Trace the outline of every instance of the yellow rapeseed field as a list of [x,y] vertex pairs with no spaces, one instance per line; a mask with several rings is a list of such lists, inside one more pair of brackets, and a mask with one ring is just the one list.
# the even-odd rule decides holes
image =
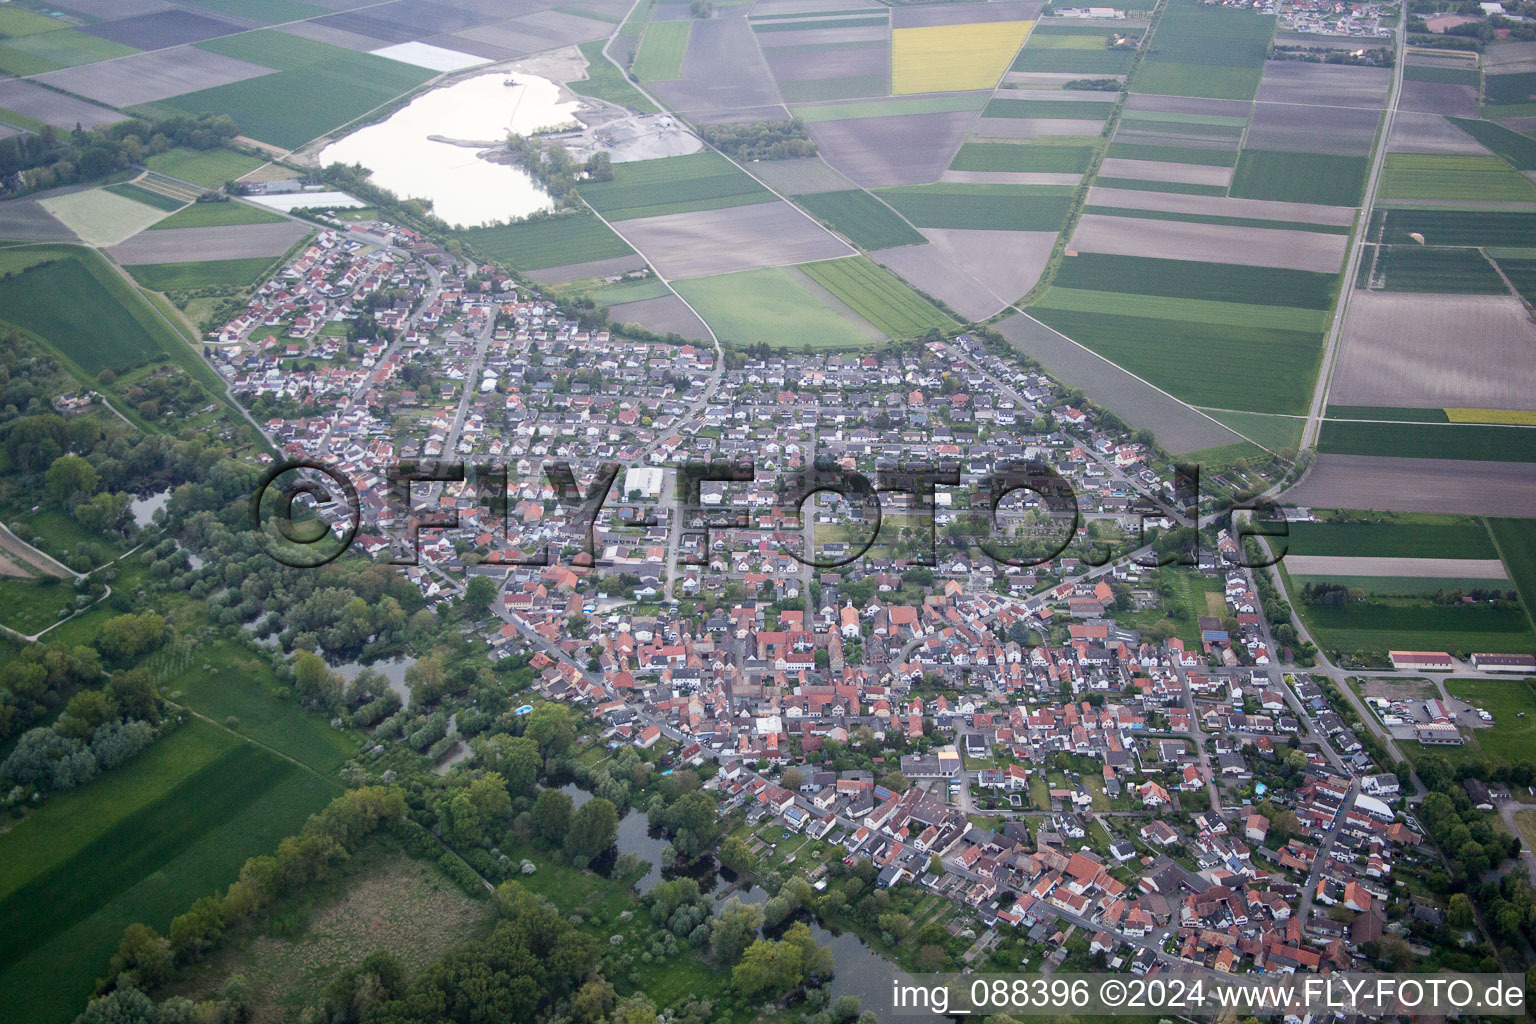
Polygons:
[[1035,25],[1031,20],[898,29],[892,32],[892,81],[894,94],[980,90],[994,88]]
[[1472,423],[1514,425],[1536,425],[1536,411],[1465,408],[1446,408],[1445,413],[1451,423]]

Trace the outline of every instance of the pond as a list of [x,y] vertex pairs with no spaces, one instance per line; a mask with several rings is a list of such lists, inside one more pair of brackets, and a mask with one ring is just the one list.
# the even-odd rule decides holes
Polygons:
[[388,688],[400,698],[402,707],[409,707],[410,692],[404,681],[405,672],[416,659],[407,657],[402,657],[393,659],[379,660],[367,665],[354,661],[332,666],[333,670],[350,684],[365,667],[370,668],[382,674],[386,679]]
[[[866,1009],[873,1009],[888,1004],[890,999],[890,981],[895,967],[868,946],[858,935],[852,932],[835,933],[813,919],[807,922],[816,941],[833,952],[835,974],[828,987],[833,998],[848,995],[858,996]],[[755,904],[765,903],[770,895],[759,886],[753,885],[750,889],[730,891],[719,900],[717,908],[733,896],[744,903]]]
[[170,496],[170,490],[166,490],[141,498],[135,498],[130,502],[129,509],[131,515],[136,526],[143,528],[151,523],[154,513],[166,505]]
[[372,173],[371,182],[400,196],[431,200],[434,214],[450,224],[471,227],[518,218],[553,207],[552,199],[522,168],[486,159],[481,155],[501,150],[508,133],[526,135],[571,123],[579,102],[560,99],[560,86],[546,79],[519,73],[494,73],[474,76],[428,92],[380,123],[369,125],[326,147],[319,155],[320,164],[360,164]]

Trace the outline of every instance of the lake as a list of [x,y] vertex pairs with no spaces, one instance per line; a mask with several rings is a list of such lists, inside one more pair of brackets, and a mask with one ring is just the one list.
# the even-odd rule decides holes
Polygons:
[[524,170],[485,159],[480,154],[500,149],[509,133],[525,135],[571,123],[579,102],[560,100],[560,86],[546,79],[521,73],[477,75],[426,93],[382,122],[365,127],[326,147],[319,155],[320,164],[360,164],[372,172],[371,183],[405,197],[431,200],[435,215],[450,224],[471,227],[514,219],[552,208],[554,202]]

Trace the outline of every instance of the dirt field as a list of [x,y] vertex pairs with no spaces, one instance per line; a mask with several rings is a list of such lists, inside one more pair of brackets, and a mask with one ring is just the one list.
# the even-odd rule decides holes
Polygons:
[[1115,177],[1147,181],[1175,182],[1202,185],[1229,186],[1234,168],[1221,166],[1127,159],[1123,158],[1107,158],[1101,163],[1100,176]]
[[92,245],[107,246],[115,245],[143,231],[166,216],[167,212],[114,194],[103,189],[91,189],[49,197],[38,202],[44,210],[62,222],[82,240]]
[[191,92],[274,73],[273,69],[190,46],[182,46],[38,75],[38,81],[85,97],[120,106],[151,102]]
[[1288,554],[1285,565],[1290,573],[1302,575],[1388,577],[1451,578],[1502,580],[1507,579],[1507,573],[1499,559],[1425,558],[1403,557],[1361,557]]
[[1042,136],[1067,135],[1098,136],[1104,128],[1103,120],[1081,119],[989,118],[978,118],[970,136],[974,139],[1030,139]]
[[1476,142],[1473,138],[1440,115],[1399,111],[1394,119],[1388,145],[1389,152],[1399,153],[1446,154],[1455,155],[1488,155],[1489,151]]
[[1087,204],[1178,213],[1238,217],[1289,222],[1346,226],[1353,222],[1355,211],[1349,208],[1211,196],[1201,196],[1096,187],[1090,190]]
[[[825,0],[761,0],[752,7],[752,14],[756,17],[802,13],[811,14],[820,14],[828,8]],[[883,13],[887,8],[874,0],[851,0],[845,3],[840,0],[835,6],[838,10],[868,9],[873,13]]]
[[116,261],[125,266],[153,264],[205,262],[215,260],[281,256],[310,230],[306,225],[290,221],[279,223],[255,224],[224,227],[180,228],[142,232],[111,248],[109,252]]
[[1344,342],[1330,392],[1330,400],[1338,404],[1359,405],[1509,409],[1536,409],[1536,360],[1530,357],[1536,346],[1536,330],[1520,300],[1512,296],[1431,294],[1357,291],[1351,298]]
[[125,120],[125,116],[115,111],[41,87],[25,80],[0,80],[0,107],[67,130],[73,129],[77,123],[86,129]]
[[76,235],[34,200],[14,200],[0,204],[0,239],[32,241],[56,241],[71,242],[76,241]]
[[970,171],[946,170],[939,180],[948,183],[999,184],[1031,185],[1076,186],[1081,180],[1082,175],[1042,172]]
[[786,203],[777,201],[742,207],[639,219],[621,223],[623,236],[644,253],[666,279],[722,275],[739,271],[850,255],[854,250]]
[[1051,374],[1071,386],[1081,388],[1093,401],[1117,414],[1134,427],[1151,429],[1160,445],[1171,452],[1180,453],[1237,443],[1243,440],[1236,433],[1143,382],[1107,360],[1065,338],[1031,318],[1020,313],[998,323],[995,327],[1023,353],[1040,362]]
[[[855,76],[888,76],[890,52],[885,28],[875,27],[878,37],[874,40],[849,40],[839,43],[822,37],[832,35],[831,30],[805,34],[813,37],[803,45],[765,45],[770,39],[777,44],[782,36],[799,36],[803,33],[769,33],[760,35],[764,56],[774,77],[781,82],[793,82]],[[848,31],[864,33],[869,30],[855,29]],[[835,50],[830,46],[837,43]]]
[[526,276],[542,284],[559,284],[622,273],[646,266],[643,258],[636,253],[624,256],[529,271]]
[[93,35],[142,50],[156,50],[196,42],[242,31],[244,26],[207,15],[176,9],[169,9],[85,25],[81,30]]
[[1347,236],[1295,230],[1251,228],[1087,214],[1081,218],[1070,247],[1078,251],[1146,257],[1154,257],[1329,272],[1336,272],[1342,264]]
[[941,300],[967,319],[978,320],[991,316],[1026,293],[1038,279],[1047,261],[1056,237],[1055,232],[1010,232],[960,229],[926,229],[921,232],[930,242],[925,245],[883,250],[874,256],[917,288]]
[[1359,107],[1380,109],[1385,103],[1391,79],[1390,71],[1384,68],[1373,68],[1286,61],[1271,61],[1265,65],[1256,97],[1256,101]]
[[[696,21],[691,31],[680,77],[677,81],[653,84],[653,91],[682,113],[732,110],[736,108],[774,106],[779,100],[777,89],[745,17],[739,15]],[[739,12],[745,8],[729,8]]]
[[1237,134],[1227,138],[1206,137],[1192,134],[1175,124],[1161,124],[1139,121],[1123,121],[1115,135],[1115,142],[1139,145],[1173,145],[1188,148],[1235,151],[1239,148],[1241,139]]
[[1285,493],[1284,501],[1313,507],[1492,515],[1508,515],[1512,509],[1536,509],[1536,477],[1528,463],[1470,461],[1321,454],[1301,484]]
[[1248,101],[1174,96],[1139,93],[1132,93],[1127,98],[1125,109],[1168,113],[1248,118],[1251,105]]
[[[380,47],[380,41],[371,37],[314,22],[298,22],[275,29],[283,33],[360,52],[368,52]],[[486,54],[462,44],[458,48],[492,59],[505,59],[518,54],[498,50],[493,54]]]
[[704,325],[680,298],[674,295],[668,295],[658,298],[610,306],[610,318],[613,323],[637,323],[660,334],[674,332],[688,339],[707,340],[709,335]]
[[1403,81],[1399,107],[1401,111],[1430,113],[1475,118],[1479,116],[1478,91],[1475,86],[1415,81]]
[[936,182],[948,166],[976,115],[970,111],[941,112],[827,121],[809,124],[809,132],[826,162],[865,188]]
[[751,165],[750,172],[772,189],[787,195],[798,195],[846,190],[855,187],[853,183],[818,157],[779,161],[764,161]]
[[1305,106],[1282,103],[1261,102],[1254,104],[1254,113],[1244,145],[1256,149],[1301,152],[1325,152],[1333,155],[1360,156],[1369,154],[1380,121],[1381,109],[1377,107]]

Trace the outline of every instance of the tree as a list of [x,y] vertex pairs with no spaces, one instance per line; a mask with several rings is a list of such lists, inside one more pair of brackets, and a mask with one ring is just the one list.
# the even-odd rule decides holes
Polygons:
[[1454,893],[1448,903],[1447,922],[1453,928],[1463,930],[1472,927],[1475,919],[1473,906],[1470,898],[1464,893]]
[[564,756],[575,742],[576,731],[565,705],[549,703],[541,705],[529,714],[525,734],[536,742],[541,753],[546,759]]
[[787,769],[782,773],[781,782],[783,788],[793,791],[798,791],[804,783],[803,773],[797,768],[792,767]]
[[471,782],[469,789],[469,796],[477,811],[485,821],[496,821],[507,817],[511,810],[511,798],[504,778],[499,773],[491,772]]
[[299,651],[294,654],[292,664],[297,692],[303,697],[320,701],[328,706],[336,706],[340,704],[344,689],[344,682],[331,671],[322,657],[312,651]]
[[465,603],[473,612],[478,613],[487,609],[496,598],[499,590],[494,580],[487,576],[481,575],[474,575],[468,581],[465,593]]
[[70,699],[56,726],[61,734],[79,740],[86,740],[104,723],[116,717],[116,710],[108,696],[102,691],[86,690],[78,693]]
[[533,823],[535,831],[546,841],[552,845],[558,846],[564,843],[570,830],[573,819],[573,802],[570,796],[558,789],[544,789],[539,794],[533,810]]
[[563,845],[573,861],[583,865],[605,851],[615,842],[618,819],[617,811],[613,803],[600,797],[594,797],[575,811]]
[[61,506],[71,506],[79,501],[89,499],[99,487],[100,479],[98,472],[86,459],[75,455],[62,455],[52,462],[45,474],[45,482],[49,495],[55,503]]
[[745,842],[738,836],[729,836],[718,853],[718,859],[721,865],[729,870],[739,878],[747,877],[755,868],[756,858]]
[[116,672],[107,686],[107,692],[121,717],[156,723],[159,719],[159,701],[147,669],[138,668]]
[[420,708],[436,699],[444,693],[446,688],[446,675],[442,663],[435,656],[428,656],[419,659],[407,668],[403,679],[411,694],[410,705],[413,711]]
[[756,905],[744,904],[734,895],[727,901],[716,922],[711,936],[712,950],[717,961],[722,965],[732,965],[738,962],[755,940],[763,921],[762,908]]
[[154,988],[168,981],[174,969],[170,942],[147,925],[136,923],[127,927],[111,963],[110,973],[114,976],[125,971],[132,971],[137,984],[147,988]]

